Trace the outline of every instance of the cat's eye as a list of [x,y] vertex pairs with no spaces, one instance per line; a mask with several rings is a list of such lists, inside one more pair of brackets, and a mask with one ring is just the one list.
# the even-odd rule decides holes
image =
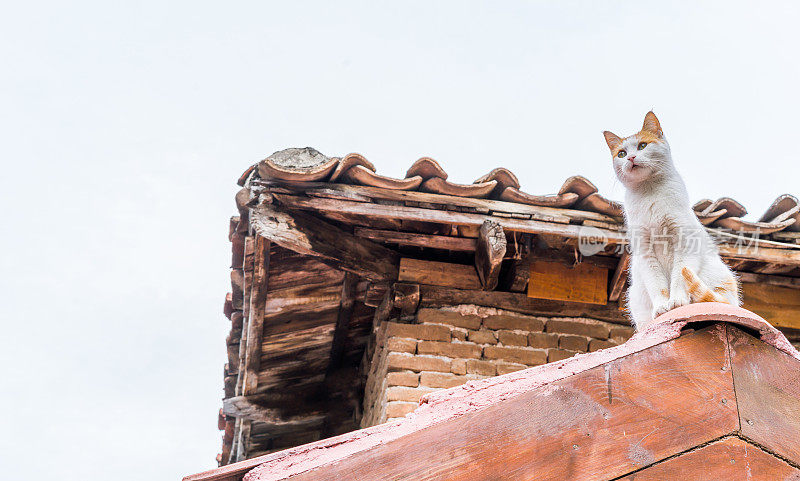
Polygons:
[[643,150],[647,145],[647,143],[646,142],[642,142],[638,144],[638,150]]
[[622,158],[624,158],[627,154],[625,150],[620,150],[617,155],[617,157]]

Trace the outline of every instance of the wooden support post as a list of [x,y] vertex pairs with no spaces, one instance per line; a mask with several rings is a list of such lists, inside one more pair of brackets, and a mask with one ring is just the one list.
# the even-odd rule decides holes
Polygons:
[[608,301],[618,301],[624,289],[628,277],[628,273],[630,262],[630,256],[627,252],[623,253],[615,270],[610,283],[609,288]]
[[285,248],[300,253],[318,257],[324,262],[336,268],[350,272],[372,281],[392,281],[397,280],[399,257],[396,252],[373,242],[350,234],[318,218],[302,212],[290,212],[274,205],[263,204],[253,210],[251,217],[253,226],[258,234],[267,238]]
[[246,396],[256,390],[258,381],[258,373],[260,362],[264,315],[267,297],[267,277],[269,266],[269,253],[270,241],[261,237],[256,237],[256,243],[253,272],[253,279],[249,302],[249,320],[247,328],[247,334],[244,364],[244,378],[242,392]]
[[350,272],[345,274],[342,286],[342,290],[341,299],[332,341],[329,362],[326,374],[326,379],[341,366],[345,350],[349,325],[353,313],[358,277]]
[[502,227],[497,223],[486,219],[480,228],[475,253],[475,264],[483,290],[494,290],[497,286],[499,278],[502,262],[506,252],[506,247],[507,241]]

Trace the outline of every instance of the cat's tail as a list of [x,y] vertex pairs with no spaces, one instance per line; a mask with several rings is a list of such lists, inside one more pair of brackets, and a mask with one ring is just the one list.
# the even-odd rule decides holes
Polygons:
[[712,289],[695,274],[695,272],[688,267],[683,267],[681,273],[687,285],[687,289],[693,302],[716,302],[731,303],[730,299],[722,295],[730,289],[734,289],[735,294],[736,282],[734,278],[731,278],[731,286],[725,285]]

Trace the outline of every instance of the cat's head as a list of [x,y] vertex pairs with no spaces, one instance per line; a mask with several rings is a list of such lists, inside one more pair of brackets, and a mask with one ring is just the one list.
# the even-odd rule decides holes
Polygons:
[[670,148],[665,138],[659,122],[655,114],[651,111],[646,114],[642,129],[637,134],[622,138],[608,131],[603,132],[612,155],[613,164],[616,175],[626,187],[631,188],[658,176],[670,168],[671,164]]

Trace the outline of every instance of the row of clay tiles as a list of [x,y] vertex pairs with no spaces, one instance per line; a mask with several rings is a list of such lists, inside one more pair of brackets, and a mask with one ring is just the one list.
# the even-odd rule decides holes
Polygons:
[[[247,169],[238,181],[243,187],[252,176],[288,182],[323,182],[359,185],[394,190],[417,191],[461,197],[485,198],[529,205],[592,211],[621,219],[623,214],[621,203],[603,197],[589,180],[579,175],[568,177],[556,194],[536,195],[522,191],[517,177],[508,169],[498,167],[470,184],[449,183],[447,172],[434,160],[427,157],[420,158],[408,170],[404,179],[397,179],[376,174],[374,165],[358,153],[348,154],[342,158],[325,156],[311,147],[286,149],[275,153]],[[758,233],[764,235],[780,231],[800,231],[800,203],[796,197],[785,194],[778,197],[757,221],[743,220],[748,211],[736,200],[726,197],[713,201],[705,198],[694,205],[695,212],[703,225],[727,229],[741,233]]]

